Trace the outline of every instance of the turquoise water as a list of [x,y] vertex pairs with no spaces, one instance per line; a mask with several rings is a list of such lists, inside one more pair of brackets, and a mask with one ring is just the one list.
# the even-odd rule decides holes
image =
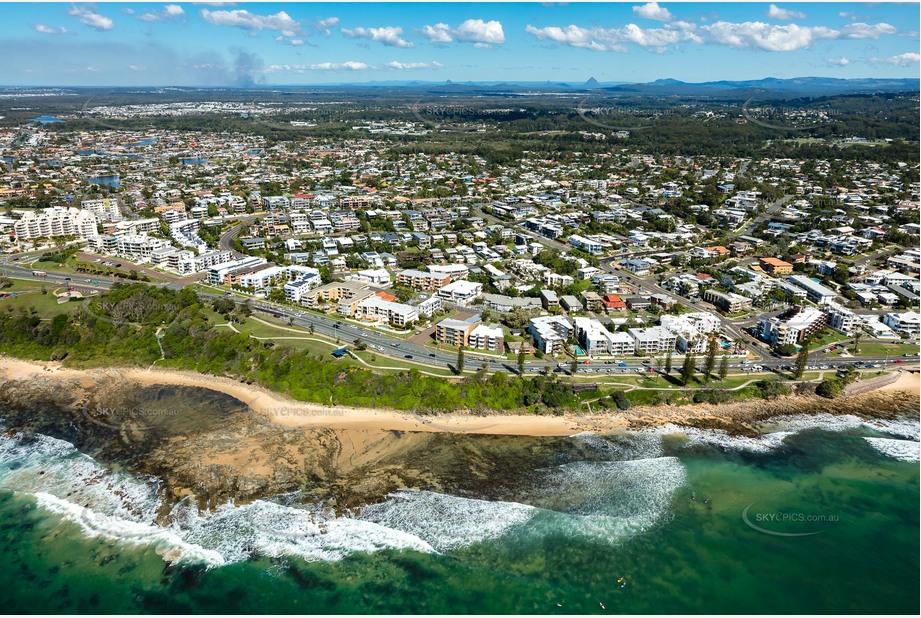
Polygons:
[[118,175],[105,175],[107,176],[90,177],[86,179],[87,183],[92,184],[97,184],[117,188],[120,184],[120,179]]
[[158,481],[101,465],[60,440],[7,434],[0,437],[0,603],[6,612],[248,613],[917,613],[919,608],[919,464],[883,454],[883,450],[918,451],[915,421],[909,431],[876,430],[856,422],[828,431],[797,425],[761,440],[733,440],[717,434],[576,436],[593,450],[596,459],[535,469],[514,487],[496,478],[495,490],[468,495],[447,495],[425,490],[396,492],[384,501],[338,517],[290,496],[242,506],[227,505],[205,516],[182,504],[172,510],[170,530],[148,523],[158,508]]

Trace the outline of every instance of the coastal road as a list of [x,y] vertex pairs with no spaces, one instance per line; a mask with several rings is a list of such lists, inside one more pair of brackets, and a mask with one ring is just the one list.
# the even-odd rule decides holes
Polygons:
[[[454,367],[457,357],[456,351],[427,348],[408,340],[404,340],[350,321],[321,315],[256,299],[250,299],[234,295],[233,300],[239,304],[249,301],[252,308],[256,311],[286,319],[290,318],[293,324],[309,331],[312,324],[314,334],[338,341],[343,346],[354,346],[357,339],[363,340],[371,351],[406,362],[432,367],[450,369]],[[130,281],[96,276],[91,278],[97,284],[87,284],[81,276],[49,271],[45,277],[37,278],[31,275],[32,270],[17,264],[0,263],[0,275],[59,287],[72,286],[83,293],[91,293],[92,289],[107,290],[117,283]],[[634,373],[645,370],[644,359],[636,357],[614,360],[594,360],[578,365],[578,373],[591,375],[625,373]],[[513,360],[493,358],[467,350],[465,357],[465,369],[474,371],[483,368],[492,371],[517,372],[517,363]],[[833,358],[813,362],[833,368],[859,363],[892,364],[898,359],[887,357]],[[546,370],[568,372],[571,364],[570,359],[532,361],[525,364],[525,372],[531,374]],[[732,362],[729,368],[738,369],[759,365],[769,371],[795,363],[795,359],[767,357],[754,363]],[[207,302],[223,296],[219,293],[197,292],[203,301]],[[180,291],[185,286],[170,282],[165,287]],[[675,355],[674,367],[680,366],[681,355]],[[627,366],[620,367],[621,362]]]

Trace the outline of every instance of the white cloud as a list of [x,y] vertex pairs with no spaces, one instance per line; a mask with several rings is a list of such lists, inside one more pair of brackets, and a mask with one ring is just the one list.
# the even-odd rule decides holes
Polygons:
[[450,26],[444,23],[438,23],[433,26],[429,25],[423,26],[421,33],[433,43],[449,43],[453,41],[453,35]]
[[580,48],[584,48],[599,51],[626,51],[622,46],[616,50],[598,40],[602,34],[598,29],[586,29],[572,24],[563,28],[555,26],[540,28],[529,25],[525,28],[527,33],[543,41],[550,41]]
[[414,44],[400,37],[403,31],[401,27],[386,26],[378,28],[367,28],[361,27],[353,29],[341,29],[344,36],[351,38],[366,38],[383,44],[389,46],[404,48],[412,48]]
[[475,47],[485,48],[504,43],[505,37],[502,23],[496,20],[485,21],[481,19],[467,19],[456,28],[451,28],[448,24],[440,23],[433,25],[425,25],[419,32],[433,43],[450,43],[455,41],[473,43]]
[[148,22],[163,21],[183,16],[185,13],[181,6],[173,4],[165,5],[163,12],[150,11],[139,16],[138,19]]
[[230,10],[211,11],[207,9],[201,9],[201,16],[205,21],[214,25],[235,27],[252,31],[271,30],[280,32],[283,36],[292,37],[301,31],[300,24],[283,11],[270,15],[257,15],[245,10],[236,9]]
[[870,24],[860,23],[849,24],[838,30],[822,26],[802,26],[795,24],[774,24],[762,22],[730,22],[722,21],[698,26],[687,21],[673,21],[658,28],[643,28],[632,23],[619,28],[585,27],[570,25],[565,27],[551,26],[539,28],[528,24],[525,31],[539,40],[599,51],[626,51],[625,44],[632,44],[663,53],[669,46],[681,43],[714,44],[736,48],[778,52],[793,51],[810,47],[816,42],[822,40],[855,39],[877,39],[885,35],[895,34],[898,29],[887,23]]
[[[761,22],[750,22],[736,23],[720,21],[711,25],[702,27],[711,42],[736,48],[758,49],[768,51],[792,51],[809,47],[817,37],[814,29],[793,24],[780,26]],[[818,38],[835,38],[828,36]]]
[[44,24],[36,24],[34,27],[35,31],[45,34],[66,34],[67,32],[66,28],[62,27],[56,28],[48,26]]
[[668,21],[672,19],[672,16],[668,9],[661,7],[655,2],[650,2],[644,5],[632,7],[633,12],[640,17],[652,20],[661,21]]
[[841,57],[837,58],[827,58],[825,61],[826,65],[834,67],[842,67],[846,66],[850,64],[850,60],[845,57]]
[[869,58],[870,62],[875,64],[882,63],[905,67],[921,62],[921,54],[910,52],[905,53],[885,58]]
[[328,36],[331,35],[331,28],[339,25],[340,21],[339,17],[331,17],[324,19],[320,20],[314,24],[314,27]]
[[625,44],[630,43],[660,52],[665,51],[668,45],[684,42],[704,42],[695,32],[696,26],[685,22],[678,22],[682,25],[676,28],[669,24],[662,28],[653,28],[645,29],[631,23],[621,28],[584,28],[574,25],[563,28],[553,26],[544,28],[526,27],[526,32],[541,40],[545,40],[597,51],[626,51]]
[[491,45],[496,44],[501,44],[505,42],[505,38],[502,25],[499,21],[493,20],[486,22],[480,19],[468,19],[461,24],[457,29],[455,35],[458,40],[462,41],[487,44]]
[[780,8],[773,4],[769,6],[767,17],[781,21],[792,21],[796,19],[802,19],[806,18],[806,14],[798,11],[785,9]]
[[146,71],[146,67],[141,66],[133,64],[129,64],[128,69],[133,72],[141,72]]
[[888,23],[868,24],[861,22],[845,25],[841,30],[842,38],[850,39],[877,39],[883,35],[893,34],[897,32],[896,28]]
[[310,71],[358,71],[369,70],[371,67],[366,63],[354,61],[347,61],[342,63],[324,62],[324,63],[300,65],[271,65],[266,70],[267,73],[289,72],[294,73],[302,73]]
[[112,29],[115,25],[112,19],[96,12],[94,8],[90,8],[86,6],[81,6],[73,5],[68,12],[69,15],[79,17],[82,23],[98,31],[107,31]]
[[426,62],[417,62],[405,63],[397,61],[392,61],[385,65],[389,68],[399,70],[435,69],[442,68],[442,64],[438,62],[424,63]]

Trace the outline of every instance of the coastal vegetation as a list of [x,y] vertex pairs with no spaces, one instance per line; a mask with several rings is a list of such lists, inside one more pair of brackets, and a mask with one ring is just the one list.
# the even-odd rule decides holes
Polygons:
[[[50,295],[27,294],[0,312],[0,348],[7,354],[29,359],[63,361],[71,367],[95,367],[117,365],[185,369],[259,385],[306,402],[361,407],[383,407],[425,414],[463,410],[475,412],[526,410],[539,414],[561,414],[598,401],[625,411],[632,405],[669,405],[687,403],[718,403],[744,399],[772,399],[791,394],[792,390],[780,377],[769,377],[750,385],[748,379],[724,375],[723,369],[697,374],[692,356],[683,363],[679,377],[624,376],[621,384],[590,383],[549,372],[527,378],[519,368],[517,379],[503,372],[464,372],[464,350],[459,350],[452,376],[426,375],[410,364],[388,363],[406,368],[387,371],[368,369],[346,359],[332,360],[321,346],[271,342],[271,324],[254,322],[262,336],[256,339],[248,325],[253,312],[248,303],[236,305],[229,299],[202,300],[191,287],[178,291],[136,283],[122,283],[91,299],[58,304]],[[836,396],[834,386],[824,384],[819,395]],[[358,357],[369,356],[357,346]],[[227,323],[241,325],[229,329]]]

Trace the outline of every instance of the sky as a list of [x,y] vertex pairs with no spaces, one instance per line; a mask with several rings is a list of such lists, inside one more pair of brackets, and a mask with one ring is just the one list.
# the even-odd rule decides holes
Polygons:
[[235,86],[352,83],[383,81],[549,81],[579,84],[593,77],[600,82],[644,82],[670,77],[688,82],[812,76],[853,77],[919,77],[919,3],[548,3],[341,3],[213,2],[137,3],[99,3],[0,3],[0,84],[34,86]]

